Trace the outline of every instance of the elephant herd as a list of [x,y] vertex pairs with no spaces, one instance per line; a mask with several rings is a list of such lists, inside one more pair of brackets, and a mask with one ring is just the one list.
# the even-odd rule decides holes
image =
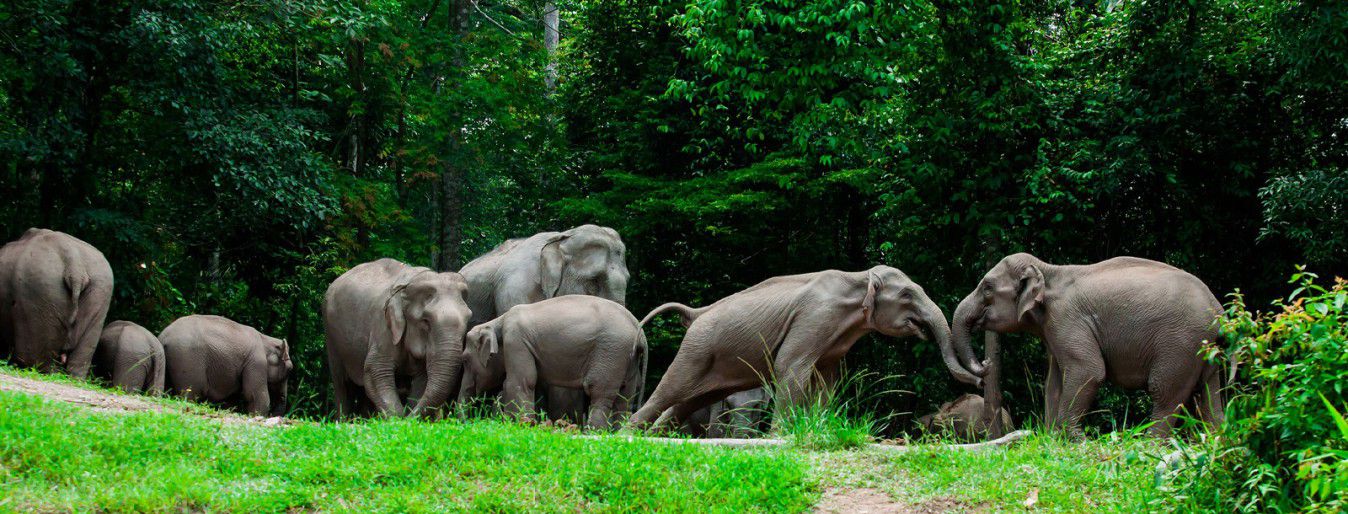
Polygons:
[[[506,412],[526,422],[537,420],[541,407],[551,419],[583,419],[590,428],[632,427],[642,429],[700,424],[717,436],[728,425],[757,425],[744,411],[814,402],[837,385],[840,362],[859,339],[870,333],[935,341],[953,378],[971,385],[994,384],[999,334],[1023,332],[1042,338],[1048,353],[1044,419],[1049,426],[1079,436],[1079,423],[1104,381],[1128,389],[1146,389],[1153,401],[1154,434],[1168,435],[1181,407],[1213,424],[1222,421],[1219,367],[1199,357],[1204,341],[1215,341],[1220,305],[1200,279],[1167,264],[1125,256],[1089,265],[1053,265],[1023,253],[1006,257],[959,303],[950,321],[922,287],[898,269],[882,265],[854,272],[832,270],[770,278],[702,308],[667,302],[637,321],[624,304],[629,275],[623,241],[613,228],[585,226],[508,240],[454,272],[439,272],[386,258],[357,265],[332,282],[322,302],[327,356],[338,415],[435,416],[451,403],[495,398]],[[286,410],[287,377],[292,367],[288,342],[219,316],[190,315],[173,322],[157,336],[133,322],[104,323],[113,291],[112,271],[100,251],[68,234],[32,228],[0,250],[0,353],[16,364],[85,378],[92,370],[127,391],[162,392],[239,407],[255,415],[282,415]],[[655,316],[676,312],[687,331],[672,363],[643,403],[649,349],[642,327]],[[924,427],[975,430],[984,399],[968,394],[923,419]],[[988,360],[978,359],[970,342],[976,331],[987,337]],[[1003,409],[1000,423],[1011,424]]]

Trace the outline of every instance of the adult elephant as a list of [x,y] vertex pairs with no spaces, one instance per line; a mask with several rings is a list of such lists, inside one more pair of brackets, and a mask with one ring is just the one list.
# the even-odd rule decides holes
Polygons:
[[104,326],[95,355],[95,372],[126,392],[144,392],[152,394],[163,393],[165,385],[166,358],[162,344],[156,336],[138,324],[126,321],[115,321]]
[[1176,419],[1171,415],[1186,402],[1204,419],[1219,424],[1222,412],[1219,366],[1204,362],[1198,353],[1203,341],[1215,341],[1218,335],[1215,324],[1222,307],[1204,283],[1193,275],[1163,263],[1134,257],[1119,257],[1089,265],[1052,265],[1023,252],[1002,259],[959,304],[952,319],[952,348],[943,348],[945,360],[954,377],[974,385],[989,369],[975,359],[969,340],[974,331],[988,331],[989,342],[998,347],[997,334],[1024,332],[1043,338],[1049,354],[1049,368],[1045,388],[1045,422],[1080,438],[1079,421],[1093,403],[1099,386],[1107,380],[1126,389],[1146,389],[1153,399],[1153,434],[1168,435]]
[[[625,262],[625,246],[615,229],[588,224],[560,232],[544,232],[525,238],[507,240],[485,254],[466,264],[460,271],[469,285],[467,301],[473,313],[471,327],[487,322],[503,314],[512,307],[566,295],[587,295],[601,297],[625,306],[626,290],[630,275]],[[583,419],[585,409],[583,391],[550,386],[547,390],[549,417],[556,419],[569,416],[577,420]]]
[[466,283],[461,275],[451,272],[437,272],[386,258],[356,266],[335,280],[326,291],[323,310],[328,360],[339,415],[347,416],[353,413],[360,396],[366,396],[381,415],[393,417],[405,416],[402,392],[407,392],[412,416],[426,416],[444,404],[458,388],[462,369],[463,340],[471,313],[465,301]]
[[262,333],[252,327],[216,315],[189,315],[176,320],[163,330],[158,337],[163,347],[167,365],[167,384],[174,393],[195,401],[206,400],[217,403],[242,405],[251,415],[281,416],[286,413],[288,376],[293,367],[286,341]]
[[897,269],[887,266],[876,266],[866,271],[848,272],[834,270],[771,278],[699,310],[675,303],[662,305],[646,316],[643,323],[662,311],[675,310],[690,324],[676,357],[649,399],[632,418],[632,424],[639,427],[671,421],[676,425],[694,412],[735,392],[762,386],[764,379],[775,380],[777,406],[807,402],[819,391],[836,385],[839,362],[859,338],[875,330],[892,337],[931,336],[943,347],[949,344],[949,329],[943,312],[931,301],[922,288]]
[[0,248],[0,355],[12,352],[12,359],[18,365],[35,367],[44,372],[50,372],[62,366],[75,378],[87,377],[109,307],[113,289],[113,275],[107,260],[99,250],[81,240],[61,232],[31,228],[18,239]]

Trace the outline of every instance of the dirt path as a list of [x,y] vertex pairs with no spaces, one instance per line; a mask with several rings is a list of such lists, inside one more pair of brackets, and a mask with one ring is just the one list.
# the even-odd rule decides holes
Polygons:
[[24,393],[83,407],[96,412],[113,413],[143,412],[147,411],[180,413],[202,418],[218,420],[225,423],[254,424],[272,426],[292,423],[281,418],[251,417],[203,408],[198,410],[188,406],[180,406],[154,402],[140,396],[114,393],[89,389],[76,385],[46,381],[0,372],[0,390]]

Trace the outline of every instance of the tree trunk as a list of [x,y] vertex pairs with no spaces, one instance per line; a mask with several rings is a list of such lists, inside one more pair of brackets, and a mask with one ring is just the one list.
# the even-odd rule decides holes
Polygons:
[[553,0],[549,0],[544,3],[543,13],[544,35],[544,46],[548,55],[548,61],[546,69],[545,82],[548,95],[552,94],[555,89],[558,76],[556,53],[560,38],[559,33],[559,10]]
[[[471,161],[467,158],[468,148],[461,139],[464,132],[455,129],[451,135],[447,158],[441,173],[440,216],[440,227],[438,241],[439,253],[436,260],[436,268],[440,271],[458,270],[460,259],[462,237],[462,194],[465,183],[465,164]],[[466,74],[465,47],[471,26],[470,19],[474,0],[456,0],[454,18],[457,43],[452,61],[453,69],[451,73]]]

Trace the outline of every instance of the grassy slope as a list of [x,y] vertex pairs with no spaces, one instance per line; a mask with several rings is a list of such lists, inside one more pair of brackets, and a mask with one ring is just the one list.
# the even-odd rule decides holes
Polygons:
[[1161,450],[1155,441],[1125,439],[1074,444],[1040,435],[1007,450],[976,454],[933,450],[892,457],[866,451],[747,450],[576,438],[555,432],[494,421],[428,423],[394,420],[346,424],[308,423],[278,428],[233,424],[177,414],[102,414],[17,393],[0,392],[0,510],[172,510],[283,511],[291,508],[348,511],[468,510],[481,511],[649,511],[785,512],[807,510],[825,489],[876,488],[900,501],[938,510],[1018,510],[1031,490],[1039,489],[1038,510],[1071,512],[1085,510],[1134,511],[1151,499],[1151,459],[1142,456]]

